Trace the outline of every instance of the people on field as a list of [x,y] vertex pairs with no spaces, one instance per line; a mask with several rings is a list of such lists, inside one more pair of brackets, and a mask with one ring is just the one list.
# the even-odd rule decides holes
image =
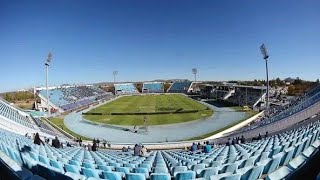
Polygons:
[[44,145],[43,141],[41,140],[39,135],[37,132],[34,137],[34,144],[38,144],[37,145],[43,144]]

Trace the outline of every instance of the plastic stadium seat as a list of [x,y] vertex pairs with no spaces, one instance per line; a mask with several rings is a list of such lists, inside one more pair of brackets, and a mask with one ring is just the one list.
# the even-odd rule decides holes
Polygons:
[[293,147],[291,147],[289,148],[285,150],[284,149],[284,153],[285,153],[280,162],[280,166],[284,166],[288,164],[291,160],[292,159],[295,148]]
[[241,174],[241,180],[254,179],[259,179],[261,177],[264,167],[263,165],[259,166],[250,166],[246,168],[236,170],[237,175],[238,174]]
[[127,173],[126,176],[126,180],[146,180],[146,178],[144,174],[138,173]]
[[96,178],[100,178],[98,172],[92,169],[86,168],[82,168],[83,175],[87,177],[87,178],[92,177]]
[[166,173],[152,173],[150,176],[150,180],[171,180],[171,178],[170,174]]
[[39,161],[44,164],[48,166],[50,166],[50,162],[48,158],[43,156],[39,155]]
[[95,169],[95,166],[93,164],[86,162],[84,162],[83,161],[82,166],[86,168]]
[[154,173],[168,173],[168,169],[165,167],[154,167],[153,170]]
[[102,165],[98,165],[98,167],[100,170],[107,171],[112,171],[111,167],[109,166]]
[[187,171],[187,167],[185,166],[177,166],[173,168],[172,171],[172,175],[175,176],[178,172],[182,172]]
[[306,162],[307,158],[306,158],[302,155],[300,155],[296,157],[289,162],[287,166],[292,169],[296,169],[300,167]]
[[74,174],[80,174],[79,169],[77,166],[73,165],[65,164],[65,167],[64,165],[66,172],[76,173]]
[[192,165],[191,170],[194,171],[198,174],[202,171],[199,171],[205,168],[205,164],[195,164],[197,165]]
[[219,180],[224,177],[232,175],[232,173],[228,172],[226,173],[219,174],[211,176],[210,175],[210,180]]
[[283,153],[280,153],[276,155],[271,159],[270,158],[256,164],[259,166],[262,165],[264,166],[263,174],[267,174],[273,171],[278,168],[279,165],[282,157],[283,157]]
[[234,173],[238,166],[236,163],[231,163],[233,164],[227,164],[223,165],[221,169],[219,170],[219,174],[224,173],[231,172],[229,173]]
[[241,176],[240,174],[233,174],[231,175],[225,176],[220,179],[222,180],[240,180]]
[[77,174],[70,172],[66,172],[65,175],[70,177],[75,180],[75,179],[78,180],[84,180],[87,178],[85,176],[78,174]]
[[205,180],[209,180],[210,178],[210,176],[218,174],[218,168],[216,167],[212,167],[214,168],[206,168],[201,171],[198,175],[199,178],[204,178]]
[[195,179],[196,177],[196,173],[193,171],[186,171],[184,172],[178,172],[174,177],[175,180],[182,180]]
[[292,172],[292,170],[286,166],[283,166],[278,169],[272,172],[267,175],[266,180],[276,180],[283,179],[287,176]]
[[133,171],[135,173],[140,173],[144,174],[146,178],[149,178],[149,172],[147,168],[134,168]]
[[115,172],[107,172],[103,171],[102,174],[104,179],[113,180],[122,180],[122,178],[121,173]]
[[222,161],[212,161],[209,166],[212,167],[217,167],[221,165],[222,165]]
[[116,171],[118,172],[122,172],[126,174],[129,173],[130,173],[130,169],[127,167],[116,167]]
[[138,166],[143,168],[147,168],[150,173],[151,170],[151,165],[149,164],[139,164]]
[[80,162],[73,160],[69,160],[69,163],[70,165],[81,166]]
[[65,172],[62,164],[59,162],[51,159],[50,162],[51,166],[56,168],[59,169],[63,174]]

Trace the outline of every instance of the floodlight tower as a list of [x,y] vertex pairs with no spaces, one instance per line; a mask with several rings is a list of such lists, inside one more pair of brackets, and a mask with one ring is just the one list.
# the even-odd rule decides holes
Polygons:
[[48,84],[48,70],[51,62],[52,56],[52,55],[49,51],[47,58],[45,62],[46,74],[46,89],[47,103],[47,107],[49,117],[50,115],[51,111],[50,113],[49,99]]
[[266,72],[267,89],[266,107],[265,114],[267,115],[269,114],[268,110],[269,112],[269,84],[268,69],[268,60],[269,56],[267,52],[267,50],[264,44],[263,43],[260,47],[261,52],[264,60],[265,60]]
[[197,71],[198,73],[197,68],[192,68],[192,72],[194,76],[194,80],[196,83],[197,78],[196,80]]
[[118,75],[118,71],[114,70],[116,71],[113,71],[114,80],[114,84],[116,81],[116,76]]

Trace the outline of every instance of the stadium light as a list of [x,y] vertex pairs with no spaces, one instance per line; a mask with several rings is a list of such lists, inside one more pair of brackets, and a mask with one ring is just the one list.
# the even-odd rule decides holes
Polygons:
[[194,76],[195,82],[196,82],[197,69],[196,68],[192,68],[192,72]]
[[116,71],[113,71],[114,80],[114,84],[116,81],[116,76],[118,75],[118,71],[114,70]]
[[51,62],[52,56],[51,52],[49,52],[47,58],[45,62],[46,74],[46,90],[47,102],[47,106],[48,114],[50,117],[51,111],[50,113],[49,99],[48,84],[48,70]]
[[268,69],[268,60],[269,56],[267,52],[266,45],[265,47],[264,43],[260,46],[260,50],[262,54],[264,61],[265,59],[266,71],[266,76],[267,86],[267,90],[266,107],[265,114],[268,115],[269,107],[269,84]]

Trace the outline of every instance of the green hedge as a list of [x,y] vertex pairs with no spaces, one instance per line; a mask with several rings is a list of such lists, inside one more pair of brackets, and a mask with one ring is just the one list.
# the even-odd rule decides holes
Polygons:
[[195,113],[199,111],[200,110],[185,110],[179,109],[175,111],[171,111],[155,112],[135,112],[119,113],[92,113],[86,112],[88,113],[81,113],[84,115],[150,115],[167,114],[174,114],[191,113]]

